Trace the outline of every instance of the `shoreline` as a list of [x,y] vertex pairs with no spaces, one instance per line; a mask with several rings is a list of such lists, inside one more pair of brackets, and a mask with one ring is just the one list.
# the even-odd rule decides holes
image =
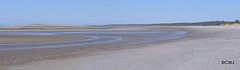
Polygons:
[[[237,64],[230,66],[223,66],[219,60],[223,60],[224,57],[226,61],[227,60],[233,60],[237,62],[236,58],[239,57],[235,52],[240,52],[236,49],[238,44],[235,45],[240,39],[237,39],[240,28],[215,27],[172,27],[174,28],[186,30],[190,31],[186,36],[186,38],[172,40],[150,43],[146,44],[128,45],[132,47],[123,47],[113,48],[101,47],[106,49],[83,55],[65,59],[66,58],[60,59],[53,59],[28,63],[23,65],[15,66],[12,69],[26,70],[27,69],[41,70],[46,69],[64,69],[77,70],[81,69],[86,70],[95,70],[100,68],[108,70],[118,69],[123,70],[129,69],[132,70],[137,70],[135,69],[143,70],[147,69],[154,70],[165,69],[169,70],[184,69],[193,69],[197,70],[208,69],[226,69],[230,67],[234,69],[238,68]],[[218,56],[217,53],[224,54],[229,57]],[[202,64],[206,62],[210,62],[213,64]],[[225,50],[230,50],[233,52],[227,51],[222,51]],[[37,65],[39,67],[33,67]],[[97,69],[91,69],[95,67]],[[12,70],[11,69],[6,70]]]
[[26,43],[37,43],[52,42],[57,42],[66,41],[81,40],[85,40],[90,39],[90,37],[76,36],[67,36],[51,35],[2,35],[1,34],[0,39],[1,37],[0,44],[18,44],[23,43],[21,44]]
[[[140,35],[148,36],[149,38],[145,39],[147,40],[142,40],[142,41],[139,39],[139,41],[131,41],[128,43],[121,43],[126,45],[129,44],[142,44],[154,42],[169,40],[182,38],[186,36],[183,36],[189,32],[185,31],[181,31],[177,30],[175,31],[132,31],[126,32],[122,31],[118,32],[119,31],[113,32],[115,31],[108,32],[110,31],[90,32],[50,32],[47,33],[43,32],[26,32],[22,33],[18,32],[2,32],[0,33],[1,37],[5,38],[5,40],[0,40],[0,50],[15,50],[26,49],[45,48],[61,48],[71,46],[75,46],[88,45],[101,43],[119,41],[117,40],[122,40],[122,38],[115,35],[123,35],[142,36]],[[47,40],[58,39],[57,36],[62,36],[62,38],[67,39],[69,39],[66,37],[82,37],[83,39],[84,40],[78,39],[77,39],[70,41],[62,41],[60,40],[56,42],[52,41],[54,42],[49,41],[49,42],[46,41],[42,42],[38,39],[43,39],[44,37],[48,37],[44,39]],[[36,39],[34,39],[34,36],[37,37],[41,37],[42,35],[42,38]],[[157,34],[155,35],[154,36],[154,38],[153,38],[149,36],[153,36],[153,35],[150,34]],[[50,39],[46,39],[50,37],[47,36],[53,37],[55,38]],[[18,38],[22,39],[23,40],[18,40]],[[1,41],[5,42],[7,43],[2,43]],[[104,35],[102,36],[97,36],[99,35]],[[24,36],[24,38],[20,38],[23,36]],[[13,43],[11,42],[12,40],[13,42]],[[166,35],[168,36],[163,36]],[[15,38],[10,38],[13,37]],[[158,38],[160,39],[155,39]],[[27,41],[30,40],[29,42]],[[32,42],[35,41],[37,42]],[[33,37],[31,37],[32,35]],[[85,36],[85,40],[84,38]],[[124,39],[126,39],[125,37]],[[138,39],[137,37],[136,39]],[[159,37],[156,37],[157,36]],[[61,37],[60,38],[61,40]],[[86,39],[87,38],[89,39]],[[9,39],[11,40],[8,40]]]
[[[128,49],[133,48],[140,48],[138,47],[126,47],[126,45],[124,46],[117,46],[113,44],[114,45],[106,46],[104,44],[102,45],[95,45],[98,46],[103,46],[101,47],[93,47],[79,48],[75,47],[69,48],[45,48],[29,50],[25,50],[23,53],[22,50],[11,50],[0,51],[1,54],[2,52],[1,56],[5,56],[4,52],[5,53],[15,52],[12,54],[9,55],[13,56],[7,60],[2,60],[7,62],[1,62],[1,66],[3,66],[4,67],[0,67],[1,68],[9,68],[9,64],[11,68],[11,66],[21,65],[27,63],[28,65],[28,63],[33,61],[33,62],[45,60],[43,61],[47,60],[60,59],[63,59],[77,57],[82,56],[80,57],[85,56],[89,56],[89,54],[95,54],[95,52],[105,51],[114,50]],[[48,54],[49,53],[43,54],[31,54],[31,57],[30,55],[29,57],[28,53],[32,53],[39,52],[42,50],[48,50],[45,52],[49,51],[58,50],[60,51],[55,51],[54,53]],[[24,56],[23,57],[19,57],[21,55],[15,55],[14,53],[22,53]],[[169,29],[166,30],[179,30],[180,29],[176,29],[171,28]],[[143,44],[141,45],[145,45],[149,44],[149,45],[152,43],[145,43],[147,44]],[[61,51],[66,51],[64,50],[72,50],[70,51],[63,52]],[[152,31],[152,29],[147,29],[147,31]],[[11,59],[12,57],[17,57],[17,58],[14,58],[14,62],[13,59]],[[11,61],[13,62],[14,63],[10,63],[7,61]],[[160,30],[162,30],[162,27],[160,27]],[[143,29],[145,30],[145,28],[140,28]],[[151,28],[153,27],[149,27],[147,28]],[[28,55],[27,57],[24,55]],[[155,27],[154,30],[156,30]],[[15,59],[18,59],[16,61]],[[158,31],[158,26],[157,29]],[[165,27],[168,28],[170,27]],[[31,59],[30,61],[28,60]],[[132,30],[131,28],[130,30]],[[163,29],[165,30],[167,29]],[[138,45],[137,43],[136,45]],[[132,44],[131,46],[133,46]],[[88,50],[85,50],[86,49]]]

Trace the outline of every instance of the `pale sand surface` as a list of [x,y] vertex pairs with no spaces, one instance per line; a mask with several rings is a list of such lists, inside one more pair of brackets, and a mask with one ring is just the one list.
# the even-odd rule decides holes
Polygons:
[[[183,28],[191,32],[187,36],[187,38],[162,43],[162,42],[151,44],[153,45],[129,45],[128,47],[136,46],[141,48],[124,49],[108,51],[102,51],[96,52],[92,55],[81,57],[76,57],[69,59],[64,59],[50,60],[44,61],[32,62],[25,64],[12,67],[7,70],[227,70],[235,70],[240,69],[239,65],[240,59],[239,61],[240,55],[237,53],[240,53],[239,48],[240,50],[240,28],[234,27],[217,27],[211,26],[209,27],[174,27],[177,28]],[[224,60],[235,61],[235,64],[224,65],[220,62]]]

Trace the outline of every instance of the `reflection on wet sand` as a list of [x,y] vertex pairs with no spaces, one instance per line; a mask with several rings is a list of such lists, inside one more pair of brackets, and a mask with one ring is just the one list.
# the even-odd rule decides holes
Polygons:
[[[3,35],[75,35],[80,36],[91,37],[91,39],[81,40],[70,41],[54,42],[33,43],[26,43],[8,44],[0,44],[0,50],[11,50],[24,49],[43,48],[50,48],[63,47],[76,46],[87,45],[96,44],[107,43],[118,41],[129,41],[127,42],[117,43],[122,45],[125,44],[134,44],[147,43],[151,42],[167,40],[172,39],[176,39],[184,37],[183,34],[188,33],[184,31],[153,31],[143,32],[145,31],[139,32],[141,31],[124,32],[118,31],[120,32],[112,32],[100,31],[98,32],[1,32],[0,34]],[[126,35],[131,36],[129,37],[120,37],[123,36]],[[117,36],[120,35],[122,36]]]

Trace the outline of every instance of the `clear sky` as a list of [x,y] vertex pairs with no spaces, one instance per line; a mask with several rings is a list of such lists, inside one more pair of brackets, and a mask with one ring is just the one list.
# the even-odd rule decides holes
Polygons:
[[0,25],[15,25],[38,24],[61,24],[84,25],[90,25],[113,24],[137,24],[158,23],[184,22],[194,22],[205,21],[222,20],[229,21],[229,20],[233,21],[240,18],[240,0],[0,0]]

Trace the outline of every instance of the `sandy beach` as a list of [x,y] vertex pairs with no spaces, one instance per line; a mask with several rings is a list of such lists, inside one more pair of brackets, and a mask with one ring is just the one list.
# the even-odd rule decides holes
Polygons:
[[191,0],[93,0],[12,0],[2,0],[0,3],[1,12],[0,10],[0,70],[240,70],[240,15],[239,5],[240,0],[199,0],[195,1]]
[[[149,26],[144,28],[141,26],[132,28],[130,27],[125,28],[121,27],[110,30],[111,31],[118,31],[122,29],[127,30],[143,30],[147,31],[158,30],[181,30],[188,31],[184,38],[177,39],[164,41],[146,43],[142,44],[125,45],[121,45],[115,46],[114,44],[105,46],[107,44],[96,45],[99,47],[71,48],[65,48],[65,50],[62,50],[62,48],[47,49],[43,49],[23,50],[28,53],[23,53],[24,56],[11,54],[4,55],[4,53],[13,53],[11,52],[19,53],[23,52],[20,50],[0,51],[1,56],[5,56],[12,55],[12,57],[6,58],[0,57],[1,63],[0,69],[5,70],[234,70],[239,69],[240,55],[238,55],[240,47],[239,48],[240,36],[240,28],[236,27],[209,26],[180,26],[176,27],[172,26]],[[46,50],[50,51],[55,50],[60,50],[51,53],[39,54],[34,54],[41,51]],[[234,64],[222,64],[222,61],[234,61]],[[121,37],[130,37],[126,35]],[[13,60],[13,63],[8,61]],[[86,30],[94,31],[90,29]],[[96,31],[102,31],[100,29]],[[8,29],[3,31],[9,31]],[[121,43],[120,41],[116,43]],[[62,51],[67,51],[63,53]],[[108,29],[104,29],[104,31]],[[14,59],[10,58],[14,57]],[[32,55],[25,55],[30,54]]]

